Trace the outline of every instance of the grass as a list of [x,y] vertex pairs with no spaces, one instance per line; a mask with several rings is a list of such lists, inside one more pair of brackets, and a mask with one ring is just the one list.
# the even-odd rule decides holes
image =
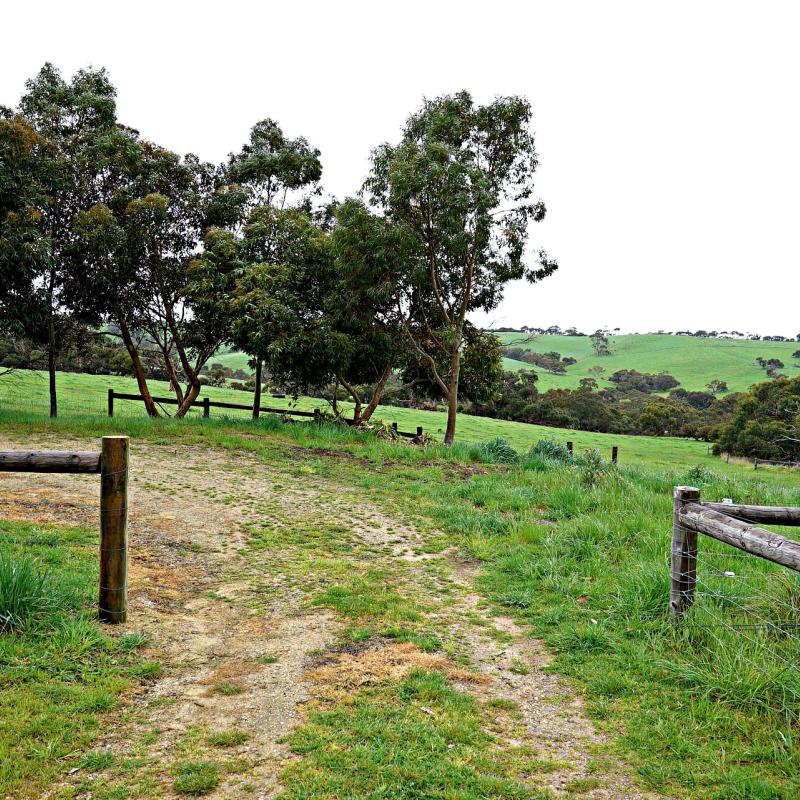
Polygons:
[[54,610],[62,599],[62,591],[53,581],[49,570],[41,567],[34,559],[27,555],[12,557],[10,553],[0,551],[0,631],[8,631],[20,628],[48,611]]
[[86,754],[99,734],[103,714],[113,707],[120,692],[136,680],[143,665],[135,651],[145,640],[136,636],[115,639],[103,633],[94,620],[97,585],[97,535],[83,528],[37,525],[0,519],[0,604],[5,615],[14,618],[14,628],[0,632],[0,796],[37,796],[72,766],[90,765],[103,756]]
[[[753,470],[751,466],[725,463],[711,454],[708,443],[669,437],[628,436],[568,430],[516,422],[461,415],[458,422],[457,437],[461,443],[482,443],[501,436],[517,451],[526,451],[542,439],[550,438],[562,443],[573,440],[576,451],[597,447],[607,458],[613,445],[618,445],[621,463],[676,470],[699,466],[724,474],[741,475]],[[109,420],[106,415],[106,397],[108,388],[127,393],[136,392],[135,381],[128,378],[67,373],[58,373],[61,423],[67,427],[77,425],[87,432],[137,431],[137,421],[146,421],[141,403],[130,401],[115,401],[115,419]],[[48,408],[46,373],[32,371],[19,371],[0,380],[0,411],[5,419],[34,430],[47,425],[42,419]],[[397,421],[401,429],[412,430],[421,424],[427,433],[442,439],[447,419],[445,413],[392,407],[380,407],[377,416],[388,422]],[[247,404],[253,395],[229,389],[212,387],[203,390],[213,399]],[[778,484],[799,480],[798,473],[776,468],[759,470],[760,479]],[[238,420],[250,426],[249,412],[212,410],[211,423]],[[309,410],[324,403],[308,398],[301,398],[295,406],[302,410]],[[179,432],[181,428],[166,421],[161,423],[165,437]],[[168,385],[153,381],[152,390],[162,396],[169,396]],[[291,401],[265,397],[265,401],[276,407],[289,407]],[[191,414],[198,419],[200,410]],[[268,424],[266,414],[261,425]]]
[[533,758],[529,751],[512,747],[488,749],[494,737],[487,731],[485,714],[472,696],[451,686],[445,676],[435,671],[415,670],[402,681],[385,687],[358,692],[343,702],[315,708],[307,721],[288,737],[292,752],[301,757],[285,770],[283,777],[286,788],[281,800],[309,800],[335,797],[362,798],[457,798],[461,800],[480,800],[489,797],[499,800],[533,800],[536,796],[521,783],[521,774],[529,771]]
[[200,796],[210,792],[219,784],[219,768],[214,762],[200,761],[202,762],[187,762],[176,767],[176,776],[173,782],[173,788],[177,793],[192,796]]
[[[788,800],[800,791],[800,724],[800,672],[786,666],[800,661],[800,641],[790,629],[786,634],[771,628],[741,631],[725,626],[757,623],[760,617],[778,625],[780,603],[793,609],[797,620],[800,580],[786,571],[752,557],[744,565],[729,549],[705,539],[700,542],[700,576],[706,587],[684,625],[676,630],[666,618],[671,489],[682,477],[629,468],[606,472],[591,486],[581,480],[582,467],[541,463],[540,467],[474,476],[466,486],[438,486],[433,518],[459,538],[467,551],[484,563],[481,586],[501,609],[529,625],[557,654],[553,669],[577,682],[598,725],[616,737],[619,752],[633,760],[642,779],[654,789],[705,798],[750,797]],[[762,484],[715,476],[703,486],[704,496],[765,504],[800,505],[798,489],[769,489]],[[715,576],[728,570],[748,578],[737,582]]]
[[[798,473],[780,470],[757,472],[710,459],[665,457],[669,442],[650,439],[639,463],[614,468],[596,456],[568,460],[560,448],[544,444],[511,457],[506,446],[400,447],[355,431],[301,424],[284,425],[274,416],[255,424],[241,420],[152,421],[133,415],[112,419],[71,415],[52,423],[37,414],[0,410],[0,428],[33,434],[50,430],[81,436],[115,432],[166,444],[185,443],[251,453],[293,481],[308,481],[329,491],[363,493],[375,504],[443,537],[442,546],[454,546],[481,565],[477,587],[500,613],[512,615],[548,644],[556,656],[552,668],[578,688],[596,725],[610,737],[610,754],[625,757],[643,785],[668,795],[703,800],[789,800],[800,795],[800,685],[794,665],[800,660],[797,633],[724,626],[750,624],[762,617],[777,625],[790,620],[800,595],[797,577],[752,557],[743,562],[723,546],[701,539],[700,578],[707,584],[684,624],[676,629],[666,617],[672,486],[698,483],[705,498],[769,505],[800,505]],[[519,777],[539,769],[535,754],[498,747],[485,724],[502,707],[480,707],[439,673],[425,672],[388,686],[370,688],[317,707],[288,740],[297,757],[285,772],[286,798],[401,796],[402,786],[413,786],[419,797],[524,797]],[[281,566],[291,578],[320,584],[311,601],[336,611],[350,627],[353,642],[379,634],[399,639],[426,641],[425,603],[404,593],[401,578],[375,563],[355,576],[343,555],[351,545],[336,524],[282,525],[251,531],[260,570],[270,570],[269,554],[293,547],[294,563]],[[191,768],[173,777],[198,793],[213,771]],[[574,793],[592,790],[585,782],[571,788]],[[428,650],[448,644],[430,638]],[[531,665],[519,663],[519,675]]]
[[[550,374],[523,362],[505,359],[505,369],[534,369],[539,375],[538,388],[542,391],[553,388],[576,388],[581,378],[594,377],[601,386],[611,386],[606,377],[621,369],[632,369],[649,373],[668,372],[676,378],[684,389],[695,391],[706,390],[706,385],[712,378],[726,381],[730,391],[746,391],[750,385],[767,379],[765,372],[754,362],[757,357],[782,359],[786,367],[781,372],[794,376],[800,362],[791,356],[800,346],[797,342],[746,341],[645,334],[611,336],[612,355],[600,357],[594,355],[589,337],[537,336],[531,341],[525,341],[525,334],[505,332],[497,334],[504,344],[540,352],[554,351],[577,359],[577,363],[567,367],[564,375]],[[605,371],[600,374],[590,371],[594,367],[602,367]]]

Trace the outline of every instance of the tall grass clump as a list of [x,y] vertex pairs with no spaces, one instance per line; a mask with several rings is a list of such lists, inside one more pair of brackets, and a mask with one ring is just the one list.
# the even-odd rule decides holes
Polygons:
[[542,470],[551,468],[572,462],[573,456],[565,444],[551,438],[546,438],[538,441],[534,444],[523,458],[522,463],[524,469]]
[[41,566],[37,560],[25,555],[13,556],[9,552],[0,551],[0,631],[19,628],[36,618],[58,607],[57,588],[49,570]]
[[481,455],[481,459],[484,463],[501,464],[505,464],[509,465],[518,463],[520,459],[518,452],[512,447],[508,440],[502,437],[496,437],[478,445],[478,449]]

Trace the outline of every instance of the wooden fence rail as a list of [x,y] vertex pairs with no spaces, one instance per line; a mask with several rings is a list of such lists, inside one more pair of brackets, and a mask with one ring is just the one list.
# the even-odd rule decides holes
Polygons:
[[800,542],[758,527],[752,523],[757,522],[786,526],[800,526],[800,507],[772,507],[701,501],[699,488],[680,486],[674,488],[673,526],[671,548],[670,616],[678,620],[694,601],[697,579],[698,534],[703,534],[745,552],[796,571],[800,573]]
[[129,459],[129,438],[125,436],[104,436],[100,452],[0,451],[0,471],[55,473],[99,473],[101,486],[100,513],[100,544],[99,617],[101,621],[113,624],[125,622],[127,617],[127,526]]
[[[194,405],[201,407],[205,418],[209,417],[211,408],[234,410],[254,411],[252,405],[241,404],[219,401],[213,401],[207,396],[202,399],[198,398]],[[305,411],[281,408],[260,406],[258,410],[262,413],[269,413],[313,419],[321,424],[322,418],[320,409]],[[143,401],[142,395],[121,393],[109,388],[107,396],[108,417],[114,417],[114,400],[124,400]],[[404,431],[399,430],[396,422],[392,424],[392,429],[400,436],[408,438],[414,438],[423,436],[423,427],[418,425],[416,432]],[[179,405],[175,397],[152,397],[153,401],[160,404]],[[354,423],[350,420],[346,420],[349,425]]]
[[754,469],[758,471],[759,465],[768,465],[785,467],[790,468],[795,468],[800,467],[800,462],[796,461],[784,461],[755,458],[754,461]]

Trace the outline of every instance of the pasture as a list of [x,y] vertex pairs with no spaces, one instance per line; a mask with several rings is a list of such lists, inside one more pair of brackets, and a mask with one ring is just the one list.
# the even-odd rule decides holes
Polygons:
[[[589,337],[549,336],[536,336],[530,341],[525,334],[510,332],[497,333],[503,344],[542,353],[552,351],[578,359],[577,363],[566,367],[566,374],[551,374],[523,362],[504,359],[504,369],[534,368],[539,376],[538,386],[541,392],[553,388],[577,388],[582,377],[594,377],[600,386],[610,386],[607,377],[620,369],[632,369],[644,373],[666,372],[673,375],[684,389],[691,391],[705,391],[707,383],[713,379],[726,380],[730,391],[745,392],[751,384],[766,380],[765,371],[754,362],[757,357],[781,359],[786,367],[779,371],[791,377],[796,375],[800,360],[791,357],[800,346],[797,342],[748,341],[648,334],[610,336],[611,355],[595,356]],[[604,368],[602,373],[591,372],[596,367]]]
[[[747,475],[753,470],[751,465],[725,462],[711,454],[707,443],[671,437],[645,437],[577,431],[460,414],[456,436],[461,442],[477,443],[501,436],[515,448],[524,452],[541,438],[553,438],[562,442],[573,441],[577,452],[596,447],[608,458],[613,445],[619,446],[621,463],[682,471],[698,465],[725,475]],[[96,376],[74,373],[58,373],[61,416],[65,418],[82,418],[95,415],[105,415],[108,388],[125,393],[137,393],[134,378],[111,376]],[[5,410],[35,418],[47,411],[47,376],[45,372],[21,370],[0,380],[0,403]],[[401,429],[413,431],[418,425],[435,438],[441,440],[446,422],[446,413],[386,406],[379,409],[375,417],[389,423],[396,421]],[[252,394],[223,387],[204,387],[200,397],[208,395],[212,400],[245,404],[252,402]],[[787,481],[792,485],[800,484],[800,472],[775,469],[759,469],[759,480],[781,486]],[[326,402],[309,398],[300,398],[295,405],[290,399],[278,399],[265,395],[262,400],[264,405],[310,410],[327,407]],[[144,414],[142,404],[134,401],[115,401],[115,416],[141,418]],[[171,396],[166,382],[150,381],[151,391],[160,396]],[[245,411],[224,411],[226,418],[247,420],[251,416]],[[224,416],[220,410],[212,409],[212,417]],[[351,407],[346,403],[341,403],[343,410]],[[199,408],[191,414],[200,416]]]
[[[80,798],[220,797],[347,798],[653,798],[789,800],[800,792],[797,671],[783,669],[781,659],[798,657],[796,636],[763,642],[707,623],[766,614],[764,592],[777,604],[796,602],[798,588],[766,562],[748,561],[748,582],[726,587],[723,599],[703,598],[686,627],[673,628],[666,616],[673,484],[699,484],[705,497],[761,504],[800,505],[800,480],[786,470],[757,471],[711,458],[698,443],[663,440],[608,437],[473,419],[475,440],[448,448],[394,444],[354,430],[241,416],[148,420],[139,404],[119,402],[119,416],[105,417],[106,377],[60,375],[64,416],[53,422],[44,416],[45,383],[21,372],[0,406],[0,448],[95,449],[101,434],[127,434],[132,440],[129,619],[121,630],[100,628],[89,618],[96,604],[92,550],[97,542],[97,485],[89,476],[0,474],[0,550],[26,554],[49,567],[48,605],[15,633],[0,633],[1,796]],[[542,437],[621,446],[621,466],[535,451],[512,463],[483,441],[504,432],[524,454]],[[385,419],[424,425],[436,416],[387,407]],[[208,390],[235,401],[247,394]],[[41,403],[33,403],[32,387],[41,385]],[[703,544],[706,557],[720,548]]]

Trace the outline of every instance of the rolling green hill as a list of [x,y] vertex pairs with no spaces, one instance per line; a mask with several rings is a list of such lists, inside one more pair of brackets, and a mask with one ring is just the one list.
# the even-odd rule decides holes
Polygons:
[[[541,391],[553,388],[576,388],[583,377],[594,377],[600,386],[611,385],[606,378],[618,370],[629,369],[650,373],[669,372],[688,390],[703,390],[710,380],[718,379],[726,381],[730,391],[746,391],[750,385],[767,379],[766,372],[754,362],[757,357],[781,359],[786,366],[780,371],[790,376],[799,375],[800,360],[792,358],[792,353],[800,348],[800,342],[745,341],[648,334],[613,336],[610,340],[612,355],[600,357],[594,355],[589,337],[537,336],[530,340],[522,333],[504,332],[497,334],[504,344],[538,352],[558,351],[562,356],[576,357],[577,363],[568,367],[565,375],[551,374],[520,361],[504,359],[504,369],[534,368],[539,375],[539,387]],[[599,374],[589,371],[597,365],[605,371]]]
[[[583,377],[594,377],[600,386],[611,386],[606,378],[621,368],[652,373],[667,372],[673,375],[685,390],[704,390],[708,382],[715,379],[726,381],[731,392],[746,391],[751,384],[767,380],[766,372],[754,362],[757,357],[782,359],[786,367],[780,371],[792,377],[800,373],[800,360],[791,357],[800,347],[798,342],[743,341],[648,334],[620,335],[611,338],[612,355],[600,357],[594,355],[589,337],[537,336],[530,340],[522,333],[505,332],[497,334],[503,344],[539,352],[558,351],[561,355],[575,357],[578,361],[562,375],[551,374],[524,362],[504,357],[503,364],[504,370],[534,369],[539,376],[538,386],[541,392],[553,388],[576,388]],[[247,356],[241,352],[226,350],[216,355],[210,360],[234,370],[240,369],[250,372]],[[591,367],[602,366],[604,373],[590,372]]]

